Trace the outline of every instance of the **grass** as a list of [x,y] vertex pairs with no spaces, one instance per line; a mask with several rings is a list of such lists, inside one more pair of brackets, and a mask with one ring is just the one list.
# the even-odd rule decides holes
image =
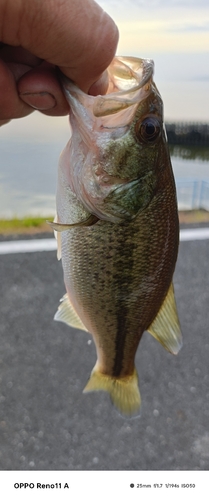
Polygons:
[[[33,234],[38,233],[49,232],[54,233],[50,227],[46,222],[46,220],[53,220],[53,217],[25,217],[22,219],[16,217],[12,219],[0,219],[0,234]],[[207,222],[209,223],[209,212],[205,210],[192,210],[190,211],[180,211],[179,214],[180,223],[185,224]]]
[[179,216],[180,224],[190,224],[205,222],[209,223],[209,211],[202,209],[198,209],[200,210],[195,210],[181,211],[179,212]]
[[53,217],[34,217],[25,217],[21,219],[16,217],[11,219],[0,219],[0,234],[25,234],[29,233],[29,234],[41,232],[52,232],[52,230],[45,220],[53,220]]

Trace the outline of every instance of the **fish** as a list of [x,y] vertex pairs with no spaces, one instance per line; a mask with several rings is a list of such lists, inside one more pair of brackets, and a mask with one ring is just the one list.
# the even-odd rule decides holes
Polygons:
[[56,199],[57,215],[51,226],[57,234],[58,256],[62,261],[66,292],[59,305],[54,319],[88,332],[92,335],[96,349],[97,359],[83,393],[102,390],[109,393],[111,401],[120,414],[128,418],[140,414],[141,399],[135,357],[141,337],[146,330],[172,354],[177,354],[182,346],[182,338],[174,293],[173,278],[178,252],[179,238],[179,227],[176,191],[163,117],[163,100],[153,80],[154,62],[150,59],[116,56],[108,68],[109,87],[105,95],[92,96],[86,94],[71,81],[62,75],[63,90],[70,107],[71,138],[60,156]]

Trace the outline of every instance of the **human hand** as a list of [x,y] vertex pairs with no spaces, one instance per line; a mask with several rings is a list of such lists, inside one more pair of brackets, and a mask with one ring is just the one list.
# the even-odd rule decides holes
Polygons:
[[60,116],[69,113],[69,108],[57,78],[57,67],[84,91],[93,95],[106,93],[108,83],[106,69],[114,56],[116,50],[118,38],[118,30],[111,18],[92,0],[17,0],[0,0],[0,125],[13,118],[18,118],[29,115],[35,108],[48,115]]

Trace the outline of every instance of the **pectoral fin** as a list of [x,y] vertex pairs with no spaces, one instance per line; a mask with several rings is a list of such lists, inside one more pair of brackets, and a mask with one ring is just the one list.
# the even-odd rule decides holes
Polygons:
[[[54,234],[55,238],[57,241],[57,259],[60,260],[61,260],[61,237],[60,233],[57,233],[54,229]],[[56,214],[53,222],[56,223],[58,222],[58,219],[57,214]],[[49,223],[49,221],[45,221],[48,223]]]
[[81,330],[87,331],[86,327],[85,327],[71,304],[67,294],[65,294],[60,301],[61,303],[54,317],[54,320],[63,322],[70,326],[74,328],[77,328]]
[[60,232],[68,230],[73,228],[80,227],[91,226],[95,224],[98,220],[98,219],[95,215],[91,214],[90,214],[88,218],[80,221],[76,223],[70,224],[64,224],[56,222],[46,221],[54,230]]
[[156,317],[150,326],[147,331],[155,337],[167,350],[173,354],[178,354],[178,353],[182,346],[182,339],[178,316],[176,306],[173,284],[171,283],[170,287],[163,303]]
[[57,238],[57,259],[60,260],[61,260],[61,237],[60,233],[57,233],[56,240]]

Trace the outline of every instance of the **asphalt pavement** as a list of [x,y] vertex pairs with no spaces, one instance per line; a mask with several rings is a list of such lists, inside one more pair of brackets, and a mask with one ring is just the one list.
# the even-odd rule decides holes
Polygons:
[[209,240],[181,242],[174,281],[177,302],[184,342],[183,348],[176,357],[166,352],[160,344],[145,332],[137,351],[136,364],[139,376],[142,405],[140,418],[129,420],[121,418],[111,405],[108,395],[102,392],[86,394],[81,394],[96,360],[95,348],[90,336],[85,332],[71,329],[64,324],[53,321],[59,300],[65,292],[61,263],[56,260],[56,251],[27,253],[0,256],[1,299],[0,306],[0,470],[209,470],[209,244]]

